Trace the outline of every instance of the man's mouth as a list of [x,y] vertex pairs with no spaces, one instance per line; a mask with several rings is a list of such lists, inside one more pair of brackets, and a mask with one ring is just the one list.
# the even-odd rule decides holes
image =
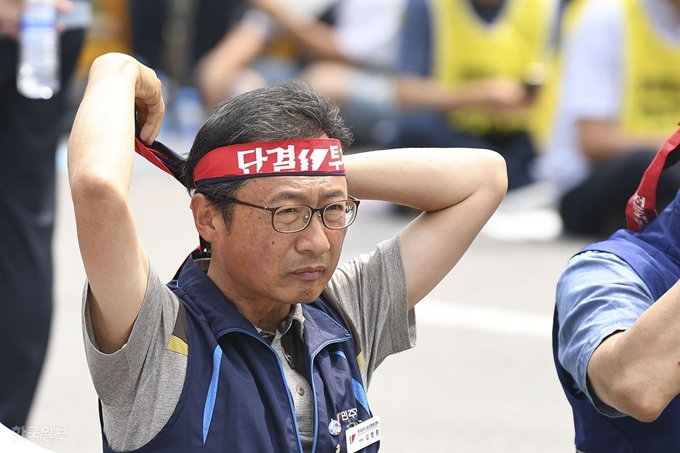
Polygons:
[[318,278],[324,274],[326,268],[323,266],[308,266],[310,267],[299,268],[292,272],[293,275],[303,280],[314,280]]

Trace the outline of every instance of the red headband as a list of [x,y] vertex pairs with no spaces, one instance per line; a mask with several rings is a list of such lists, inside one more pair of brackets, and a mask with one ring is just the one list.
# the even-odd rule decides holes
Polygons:
[[338,139],[292,139],[278,141],[240,144],[225,146],[210,151],[199,160],[193,172],[194,186],[242,178],[266,176],[297,175],[311,176],[324,175],[345,175],[341,145]]
[[665,169],[675,165],[680,159],[680,128],[663,144],[647,169],[635,194],[629,199],[626,211],[628,229],[632,231],[637,231],[644,225],[655,218],[658,215],[655,207],[656,197],[656,190],[661,173]]

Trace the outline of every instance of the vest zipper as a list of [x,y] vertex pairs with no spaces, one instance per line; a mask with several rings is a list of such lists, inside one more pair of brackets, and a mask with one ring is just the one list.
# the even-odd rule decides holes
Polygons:
[[349,338],[329,340],[321,344],[312,354],[310,358],[309,368],[310,372],[310,378],[312,390],[314,406],[314,435],[311,453],[315,453],[318,437],[319,428],[318,425],[318,405],[314,378],[313,365],[315,358],[321,350],[332,344],[346,342],[350,339]]
[[[215,338],[219,345],[218,339],[228,333],[235,332],[243,333],[256,339],[266,346],[275,356],[288,398],[289,405],[296,434],[298,445],[298,449],[299,453],[304,453],[302,446],[297,419],[291,393],[285,377],[285,371],[283,370],[283,366],[276,351],[265,341],[258,335],[256,335],[249,331],[239,328],[234,329],[230,329],[221,333]],[[314,394],[315,410],[316,412],[316,397]],[[316,434],[314,437],[314,445],[316,442]],[[315,450],[313,446],[312,451]],[[316,414],[315,419],[316,421]]]

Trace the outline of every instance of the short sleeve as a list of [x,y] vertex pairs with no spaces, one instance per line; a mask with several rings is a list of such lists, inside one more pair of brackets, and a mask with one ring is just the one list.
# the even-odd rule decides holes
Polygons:
[[587,367],[592,354],[602,341],[615,332],[627,329],[655,302],[648,288],[635,271],[624,261],[612,254],[601,252],[589,251],[576,256],[569,261],[557,285],[557,312],[559,321],[558,344],[559,354],[558,358],[562,366],[574,379],[579,389],[584,392],[599,412],[606,416],[614,417],[625,415],[603,403],[590,390],[587,378]]
[[368,388],[373,372],[387,356],[409,349],[416,344],[415,312],[408,309],[408,298],[405,273],[403,267],[399,238],[395,237],[379,244],[374,252],[360,256],[337,269],[327,288],[337,299],[340,305],[353,321],[360,337],[364,358],[363,377]]
[[92,326],[89,307],[89,288],[87,284],[84,292],[82,316],[86,356],[94,386],[101,402],[103,429],[111,448],[117,451],[135,450],[150,441],[164,426],[174,411],[182,391],[187,365],[187,356],[168,348],[180,310],[180,301],[160,279],[152,266],[150,265],[146,293],[128,341],[122,348],[111,354],[102,353],[97,346]]

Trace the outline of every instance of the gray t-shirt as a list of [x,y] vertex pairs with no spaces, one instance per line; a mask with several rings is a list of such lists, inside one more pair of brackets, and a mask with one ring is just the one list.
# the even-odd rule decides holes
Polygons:
[[[140,448],[154,438],[171,417],[182,391],[188,358],[178,347],[170,347],[169,343],[175,327],[180,301],[159,278],[151,266],[144,301],[127,343],[113,354],[103,354],[97,347],[92,328],[88,303],[89,293],[87,283],[83,297],[83,324],[86,355],[95,388],[100,399],[103,413],[104,432],[111,447],[118,452]],[[379,244],[374,252],[360,256],[337,269],[327,287],[355,324],[362,345],[364,364],[361,375],[368,388],[374,370],[388,356],[415,346],[416,335],[414,310],[408,310],[407,289],[398,236]],[[307,425],[303,419],[300,425]]]

